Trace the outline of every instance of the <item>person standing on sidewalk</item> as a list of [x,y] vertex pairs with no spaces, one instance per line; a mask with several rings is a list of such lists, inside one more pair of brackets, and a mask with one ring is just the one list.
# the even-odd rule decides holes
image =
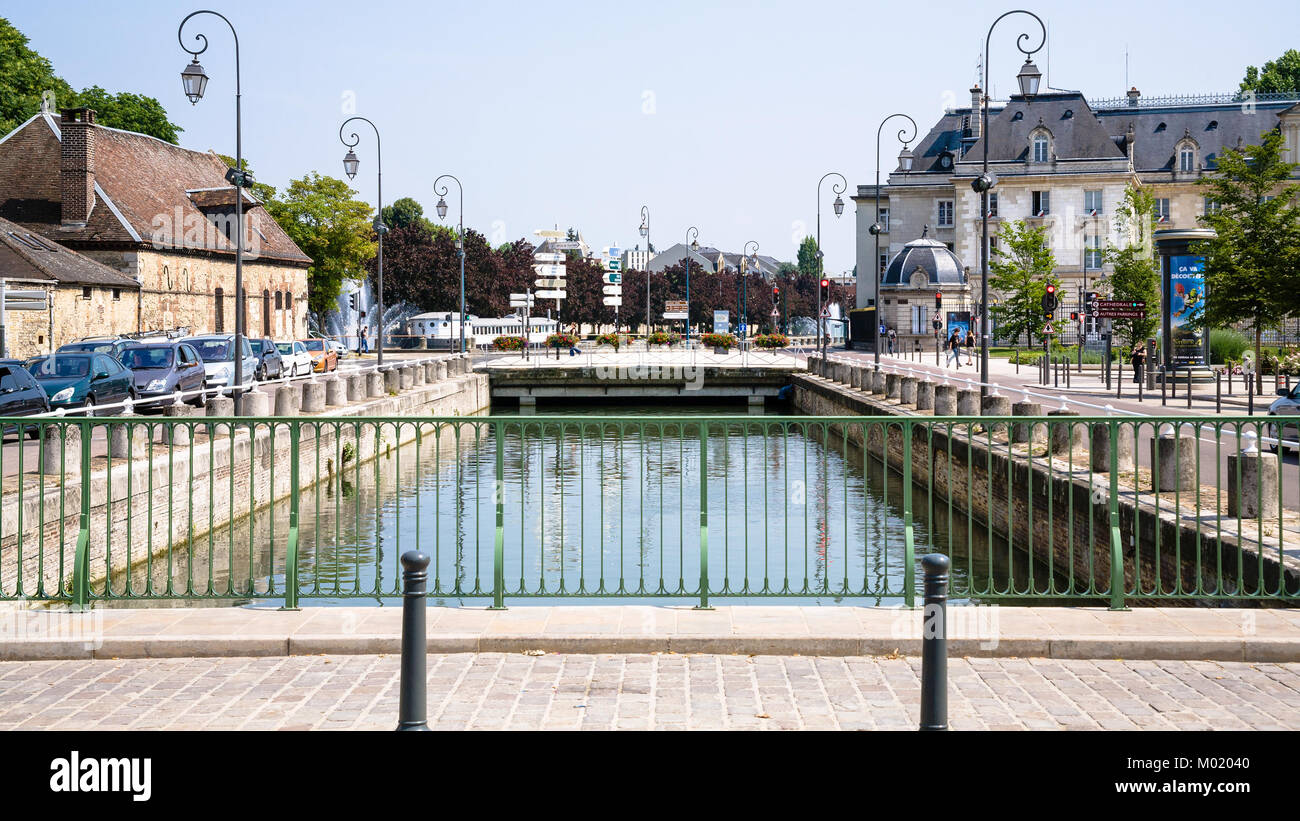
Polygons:
[[1134,384],[1140,384],[1142,374],[1146,361],[1147,353],[1145,344],[1139,341],[1132,348],[1129,359],[1134,371]]
[[890,328],[888,331],[888,351],[891,356],[895,353],[896,341],[897,337],[895,328]]
[[955,362],[956,368],[960,370],[961,357],[961,353],[964,343],[959,329],[955,329],[947,341],[947,347],[949,351],[948,359],[946,364],[950,365]]
[[973,352],[975,344],[974,332],[968,329],[964,342],[966,350],[968,364],[973,366]]

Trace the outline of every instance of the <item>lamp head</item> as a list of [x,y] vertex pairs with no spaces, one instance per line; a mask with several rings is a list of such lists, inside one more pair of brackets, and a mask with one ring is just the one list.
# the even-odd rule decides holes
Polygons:
[[192,104],[196,104],[203,96],[209,78],[196,57],[192,61],[181,73],[184,92]]
[[345,172],[349,179],[354,179],[359,166],[359,160],[353,151],[349,149],[343,160]]

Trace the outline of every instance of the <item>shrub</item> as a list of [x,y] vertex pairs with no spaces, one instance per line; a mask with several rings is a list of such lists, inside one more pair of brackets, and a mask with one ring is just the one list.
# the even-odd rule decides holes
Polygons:
[[502,335],[495,338],[492,343],[493,348],[500,351],[518,351],[523,349],[525,343],[523,337]]
[[649,334],[648,341],[649,346],[661,345],[670,347],[677,344],[682,340],[679,334],[661,331]]
[[1234,329],[1211,329],[1210,334],[1210,363],[1224,363],[1230,360],[1236,360],[1240,358],[1242,353],[1250,347],[1250,342],[1244,335]]
[[731,349],[738,345],[738,341],[736,337],[729,333],[707,333],[700,336],[701,343],[707,347]]
[[786,335],[778,333],[771,334],[762,334],[758,335],[753,338],[753,344],[758,347],[768,349],[775,349],[787,347],[790,341]]
[[556,348],[568,348],[577,347],[579,340],[575,335],[566,333],[556,333],[548,336],[545,343],[547,347]]
[[597,336],[596,340],[597,346],[611,346],[617,351],[625,342],[625,338],[617,333],[608,333]]

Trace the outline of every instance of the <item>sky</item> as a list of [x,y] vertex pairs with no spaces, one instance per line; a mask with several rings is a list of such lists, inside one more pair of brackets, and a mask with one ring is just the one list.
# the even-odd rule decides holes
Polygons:
[[[400,2],[399,0],[205,0],[229,18],[240,36],[244,152],[259,180],[279,187],[312,171],[342,177],[340,125],[351,113],[371,118],[383,134],[384,201],[413,196],[436,219],[434,181],[442,173],[454,174],[464,184],[464,222],[495,244],[533,235],[535,229],[577,227],[593,247],[638,245],[641,206],[650,207],[651,240],[662,251],[695,226],[702,244],[738,250],[750,239],[762,253],[793,261],[799,241],[817,222],[817,180],[838,171],[848,180],[844,217],[832,215],[834,177],[821,190],[822,247],[828,272],[850,271],[854,265],[854,204],[847,197],[858,185],[874,182],[875,134],[880,120],[896,111],[914,116],[923,134],[947,106],[968,104],[988,26],[1011,7],[978,2]],[[1091,97],[1120,97],[1129,83],[1146,95],[1223,93],[1235,91],[1247,65],[1261,65],[1300,44],[1300,6],[1294,0],[1261,0],[1238,18],[1229,4],[1201,0],[1026,2],[1050,29],[1047,49],[1034,57],[1053,87],[1079,90]],[[211,79],[206,97],[192,107],[183,96],[179,73],[189,61],[175,34],[184,15],[200,7],[178,2],[0,2],[0,10],[74,88],[95,85],[157,97],[182,129],[185,147],[234,154],[234,41],[219,18],[201,14],[186,25],[187,40],[205,33],[211,44],[201,59]],[[1013,88],[1021,57],[1015,39],[1024,32],[1040,36],[1034,20],[1013,14],[998,24],[991,41],[990,89],[1004,97]],[[377,200],[374,134],[359,129],[361,169],[352,185],[372,204]],[[900,145],[887,128],[880,147],[882,176],[893,167]],[[456,221],[459,197],[452,183],[448,222]]]

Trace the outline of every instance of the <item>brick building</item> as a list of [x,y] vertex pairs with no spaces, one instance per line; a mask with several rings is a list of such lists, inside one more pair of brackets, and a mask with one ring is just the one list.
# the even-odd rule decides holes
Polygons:
[[89,302],[105,306],[86,318],[90,326],[60,319],[62,301],[57,299],[52,334],[49,321],[42,332],[26,327],[9,336],[11,355],[37,354],[81,336],[185,327],[195,333],[234,332],[236,305],[242,301],[248,335],[295,339],[306,335],[307,269],[311,262],[250,193],[243,191],[245,214],[244,296],[237,302],[234,292],[234,190],[225,179],[227,165],[214,153],[185,149],[145,135],[96,125],[93,109],[65,109],[59,117],[44,109],[0,140],[0,215],[36,238],[52,242],[124,275],[135,285],[105,284],[108,296],[99,293],[99,283],[76,284],[91,289]]

